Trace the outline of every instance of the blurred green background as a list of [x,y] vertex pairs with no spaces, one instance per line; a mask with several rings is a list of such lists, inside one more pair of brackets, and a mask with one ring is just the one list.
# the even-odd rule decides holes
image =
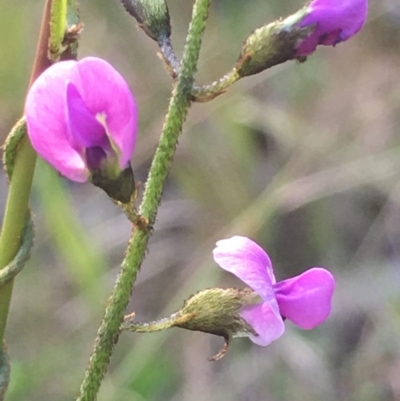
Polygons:
[[[125,401],[265,401],[342,400],[355,401],[400,400],[400,6],[398,0],[372,0],[368,22],[358,36],[334,49],[322,48],[304,64],[290,62],[236,84],[226,94],[209,103],[193,105],[179,145],[148,252],[127,312],[136,311],[139,320],[150,320],[172,313],[194,291],[213,286],[243,286],[236,278],[221,272],[213,261],[211,252],[216,240],[236,234],[252,237],[270,253],[278,279],[295,275],[312,266],[326,266],[335,274],[337,284],[332,315],[324,325],[310,332],[301,331],[288,322],[285,335],[266,349],[252,344],[248,339],[235,339],[226,357],[215,364],[207,361],[222,346],[222,339],[205,334],[176,329],[151,335],[123,333],[97,399]],[[88,184],[79,186],[60,178],[42,162],[38,163],[32,199],[36,228],[36,240],[31,260],[16,281],[6,336],[12,359],[12,377],[7,400],[68,400],[76,395],[108,297],[117,274],[130,233],[130,225],[104,193]],[[80,56],[95,55],[109,60],[129,81],[140,108],[140,132],[133,163],[137,179],[144,183],[167,108],[171,82],[156,54],[158,48],[136,25],[117,0],[81,0],[81,12],[85,27],[80,46]],[[22,111],[44,1],[0,0],[0,136],[1,142]],[[256,27],[297,10],[303,4],[301,0],[213,0],[196,80],[206,84],[222,76],[235,61],[243,41]],[[180,56],[193,1],[169,0],[175,49]],[[0,212],[2,216],[7,192],[7,181],[0,171]]]

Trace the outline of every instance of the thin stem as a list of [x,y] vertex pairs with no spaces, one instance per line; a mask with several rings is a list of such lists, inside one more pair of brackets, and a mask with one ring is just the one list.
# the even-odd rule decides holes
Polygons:
[[[173,91],[160,140],[150,169],[142,203],[140,207],[140,213],[150,222],[150,226],[154,223],[160,202],[164,184],[168,174],[180,133],[190,105],[191,92],[204,29],[211,0],[196,0],[193,10],[192,18],[187,37],[180,72],[178,76],[177,83]],[[126,307],[129,301],[131,291],[146,251],[151,231],[135,229],[131,238],[118,276],[95,341],[94,345],[80,390],[78,401],[95,401],[102,380],[107,368],[114,346],[118,340],[120,329]]]
[[[192,95],[192,101],[201,102],[207,102],[224,93],[234,83],[240,79],[240,76],[235,67],[218,80],[210,84],[202,85],[193,84]],[[171,41],[169,37],[163,36],[158,42],[166,70],[171,77],[175,79],[178,75],[181,68],[181,64],[174,51]]]
[[[10,263],[18,251],[28,209],[29,198],[33,177],[36,159],[36,154],[32,148],[28,138],[24,137],[20,143],[16,158],[9,190],[2,229],[0,236],[0,269],[2,269]],[[50,64],[47,55],[49,32],[49,28],[50,12],[52,0],[46,0],[36,54],[30,80],[30,86],[34,81]],[[0,344],[2,344],[8,315],[13,285],[13,280],[10,280],[7,284],[0,288]]]
[[126,330],[139,333],[149,333],[161,331],[174,327],[175,321],[169,317],[165,318],[150,322],[124,322],[121,326],[121,330]]
[[152,163],[141,206],[139,212],[153,224],[157,213],[157,209],[160,202],[164,183],[168,174],[180,133],[190,105],[191,91],[194,80],[201,42],[209,7],[211,0],[197,0],[194,6],[192,21],[190,25],[181,65],[181,71],[178,76],[178,81],[173,91],[162,134]]
[[207,85],[200,86],[194,85],[192,92],[193,101],[201,102],[205,102],[209,101],[222,94],[234,83],[240,79],[240,77],[236,69],[234,68],[226,74],[221,78],[219,80]]
[[181,69],[181,65],[179,60],[174,51],[170,38],[164,35],[163,37],[158,40],[158,44],[165,64],[165,67],[170,76],[175,79],[178,75]]
[[138,322],[134,320],[134,314],[125,317],[124,321],[119,328],[123,331],[128,331],[140,333],[149,333],[161,331],[183,324],[193,319],[194,314],[183,314],[180,310],[170,316],[165,318],[149,322]]

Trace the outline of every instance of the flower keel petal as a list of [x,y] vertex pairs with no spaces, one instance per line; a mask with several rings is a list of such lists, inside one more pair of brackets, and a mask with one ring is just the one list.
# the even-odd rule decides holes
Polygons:
[[285,332],[284,324],[282,319],[266,301],[258,305],[247,307],[240,312],[241,317],[251,326],[258,335],[250,335],[250,339],[256,344],[262,346],[266,346],[280,337]]

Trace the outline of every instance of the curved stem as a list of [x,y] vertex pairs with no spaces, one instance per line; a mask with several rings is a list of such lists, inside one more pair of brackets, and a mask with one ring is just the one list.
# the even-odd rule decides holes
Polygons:
[[139,333],[149,333],[161,331],[174,327],[175,321],[170,317],[165,318],[150,322],[130,322],[128,323],[124,322],[121,326],[121,330],[126,330]]
[[165,67],[170,76],[175,79],[178,75],[180,71],[181,67],[180,61],[176,55],[171,42],[170,37],[164,36],[158,40],[158,44],[165,64]]
[[193,101],[201,102],[205,102],[209,101],[222,94],[225,93],[227,88],[240,79],[240,76],[235,68],[234,68],[226,74],[221,78],[219,80],[207,85],[198,86],[194,85],[192,92],[192,97]]
[[[224,93],[225,93],[228,87],[240,79],[240,76],[235,67],[218,80],[210,84],[202,85],[193,84],[192,93],[192,101],[201,102],[207,102]],[[158,40],[159,47],[161,52],[165,67],[169,75],[174,79],[178,76],[181,68],[180,62],[175,53],[169,37],[165,36]]]
[[[160,202],[164,184],[167,177],[181,130],[189,108],[192,88],[204,29],[211,0],[196,0],[185,46],[181,66],[176,85],[173,90],[161,137],[150,169],[140,210],[143,217],[149,221],[150,225],[154,224]],[[118,340],[121,324],[131,293],[132,288],[146,251],[151,231],[146,229],[134,229],[115,286],[108,303],[103,320],[99,329],[80,390],[79,401],[93,401],[96,397],[112,353],[113,347]]]
[[[2,229],[0,236],[0,269],[2,269],[10,263],[18,251],[28,209],[28,205],[36,159],[36,154],[32,148],[28,138],[25,136],[21,141],[18,150],[16,158],[5,211]],[[40,73],[44,71],[50,64],[47,55],[49,32],[49,28],[50,12],[52,0],[46,0],[37,50],[30,80],[30,86]],[[2,342],[7,320],[13,285],[13,280],[10,280],[7,284],[0,288],[0,345]]]
[[149,333],[161,331],[183,324],[189,321],[193,318],[194,314],[183,314],[180,310],[170,316],[165,318],[149,322],[138,322],[134,320],[135,314],[130,315],[126,316],[123,323],[121,324],[120,329],[122,331],[128,331],[140,333]]

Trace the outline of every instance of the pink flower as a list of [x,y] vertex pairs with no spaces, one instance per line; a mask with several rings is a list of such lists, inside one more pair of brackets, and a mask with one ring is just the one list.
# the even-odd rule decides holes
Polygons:
[[277,283],[274,274],[271,262],[265,251],[253,241],[247,238],[238,236],[218,241],[213,252],[214,259],[221,268],[234,274],[244,282],[259,295],[262,301],[258,304],[245,307],[241,310],[240,315],[255,331],[258,335],[250,335],[250,339],[258,345],[265,346],[280,337],[284,331],[284,319],[287,318],[302,329],[311,329],[324,322],[331,312],[331,304],[335,283],[332,274],[325,269],[316,267],[308,270],[300,275]]
[[316,26],[315,30],[310,36],[303,40],[297,50],[296,57],[306,56],[314,52],[318,44],[334,46],[339,43],[347,40],[357,33],[363,25],[367,16],[368,0],[313,0],[306,8],[306,15],[297,25],[301,27]]
[[115,177],[128,166],[135,145],[137,126],[137,109],[135,100],[125,80],[110,64],[99,58],[90,57],[77,61],[67,61],[56,63],[45,71],[33,84],[27,96],[25,110],[28,132],[32,145],[38,154],[47,161],[63,175],[74,181],[83,182],[90,178],[92,171],[103,171],[108,176]]

